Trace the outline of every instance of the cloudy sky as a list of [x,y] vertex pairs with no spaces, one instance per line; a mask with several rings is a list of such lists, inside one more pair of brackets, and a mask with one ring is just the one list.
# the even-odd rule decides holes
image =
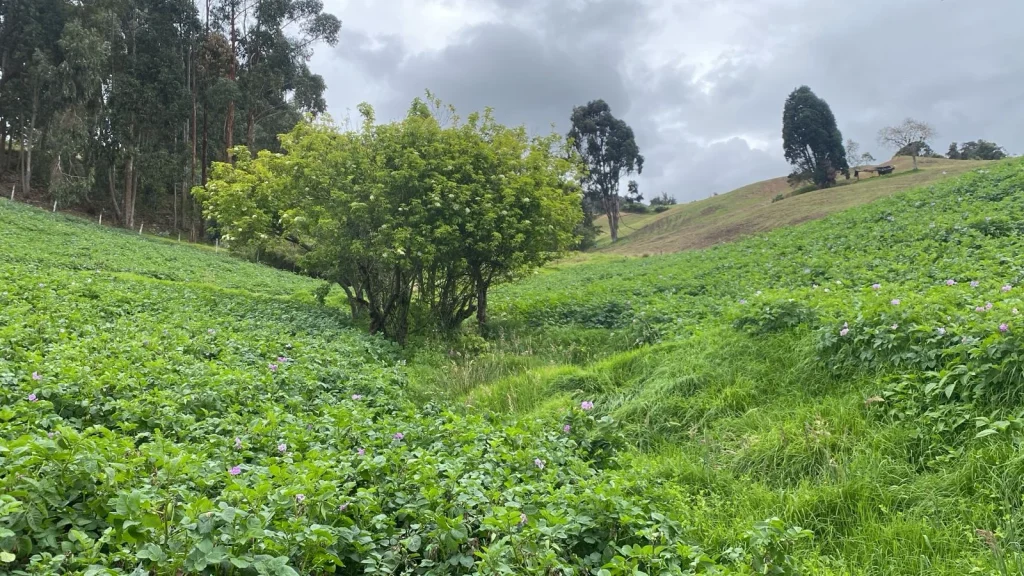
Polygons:
[[1024,153],[1024,0],[324,0],[325,8],[344,21],[337,47],[320,46],[310,65],[327,80],[329,112],[340,121],[363,101],[373,103],[380,121],[401,118],[412,99],[429,89],[464,114],[490,105],[503,123],[527,125],[531,130],[566,132],[572,107],[600,97],[633,127],[646,162],[640,188],[648,199],[664,191],[684,202],[789,172],[781,151],[781,116],[784,99],[796,87],[805,83],[830,103],[843,133],[880,159],[892,155],[874,142],[878,128],[909,116],[932,123],[939,133],[932,146],[943,153],[950,142],[982,138],[997,142],[1014,154]]

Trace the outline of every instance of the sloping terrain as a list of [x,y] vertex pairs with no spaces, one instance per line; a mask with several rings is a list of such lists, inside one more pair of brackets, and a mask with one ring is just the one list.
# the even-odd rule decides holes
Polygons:
[[907,157],[897,157],[887,163],[896,167],[896,173],[881,177],[863,173],[860,180],[840,181],[838,187],[789,196],[778,202],[771,201],[779,194],[789,195],[793,192],[784,177],[755,183],[724,194],[674,207],[662,214],[648,215],[628,215],[624,217],[619,242],[613,246],[608,242],[605,219],[601,218],[596,222],[606,232],[600,237],[599,248],[610,253],[639,255],[667,253],[709,246],[823,217],[848,208],[871,202],[898,192],[929,184],[984,165],[985,161],[966,161],[926,158],[919,158],[919,171],[911,172],[912,160]]
[[[510,332],[515,326],[602,332],[634,348],[588,364],[554,360],[520,374],[482,381],[464,395],[475,408],[539,415],[556,410],[566,396],[584,393],[594,398],[599,411],[616,418],[635,451],[630,466],[639,474],[676,486],[692,502],[691,521],[711,543],[756,518],[773,516],[812,529],[821,572],[880,574],[1017,574],[1022,565],[1024,460],[1018,451],[1024,429],[1024,319],[1024,266],[1019,259],[1024,244],[1024,161],[1013,159],[812,222],[713,248],[642,258],[597,254],[567,262],[500,291],[494,300]],[[498,364],[502,353],[472,362]]]

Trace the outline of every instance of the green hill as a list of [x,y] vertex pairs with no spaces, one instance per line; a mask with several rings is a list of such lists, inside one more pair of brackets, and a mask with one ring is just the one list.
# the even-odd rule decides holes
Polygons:
[[[612,246],[608,237],[606,219],[601,217],[595,222],[604,232],[599,238],[598,247],[606,252],[635,255],[667,253],[709,246],[820,218],[845,209],[864,204],[919,186],[930,184],[984,165],[985,161],[964,161],[935,158],[920,158],[918,172],[911,172],[911,158],[897,157],[885,164],[896,166],[896,173],[882,177],[862,173],[861,180],[840,180],[838,187],[795,195],[784,177],[755,183],[724,194],[678,206],[660,214],[623,214],[619,243]],[[772,202],[779,194],[786,196],[784,200]]]
[[1024,568],[1019,535],[1024,533],[1024,461],[1018,448],[1024,427],[1023,288],[1024,161],[1010,159],[810,222],[711,248],[645,258],[599,253],[569,259],[493,294],[494,322],[482,337],[469,332],[444,342],[421,332],[404,351],[366,334],[334,296],[318,303],[316,282],[205,250],[99,227],[0,201],[0,571],[31,574],[874,574],[1017,574]]

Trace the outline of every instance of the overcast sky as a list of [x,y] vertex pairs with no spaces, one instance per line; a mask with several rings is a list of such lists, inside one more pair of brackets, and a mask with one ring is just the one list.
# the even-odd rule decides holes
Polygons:
[[789,173],[781,151],[781,115],[785,97],[803,83],[830,103],[842,133],[881,160],[892,155],[874,142],[878,128],[909,116],[932,123],[939,133],[932,148],[945,153],[949,142],[982,138],[995,141],[1014,154],[1024,153],[1024,0],[324,0],[325,8],[344,21],[337,47],[320,46],[310,66],[327,79],[329,112],[340,122],[364,100],[374,105],[379,121],[401,118],[412,99],[429,89],[464,114],[490,105],[503,123],[527,125],[531,130],[567,132],[572,107],[600,98],[633,127],[646,162],[640,188],[648,199],[664,191],[684,202]]

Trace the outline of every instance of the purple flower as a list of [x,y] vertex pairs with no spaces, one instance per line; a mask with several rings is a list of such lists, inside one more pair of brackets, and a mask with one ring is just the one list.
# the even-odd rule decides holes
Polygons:
[[535,466],[539,469],[543,470],[545,466],[545,462],[541,459],[537,457],[534,461]]
[[957,284],[957,282],[953,279],[949,279],[946,281],[946,285],[949,286],[953,286]]
[[280,443],[277,447],[277,448],[279,452],[284,453],[287,451],[287,444],[285,443]]
[[971,281],[970,284],[971,287],[974,288],[979,286],[979,282],[975,280],[976,281]]
[[229,472],[232,476],[236,476],[240,474],[241,474],[241,467],[236,465],[229,470]]
[[36,395],[37,394],[32,393],[28,395],[27,399],[31,402],[36,402],[38,399]]
[[276,358],[279,363],[285,363],[289,361],[288,357],[280,356]]
[[350,503],[344,503],[339,506],[339,511],[343,512],[348,508],[349,504]]
[[878,283],[876,283],[872,285],[872,289],[875,290],[879,290],[881,289],[881,285]]
[[364,456],[365,454],[365,449],[361,447],[357,449],[357,455],[360,456]]
[[42,379],[42,375],[37,372],[33,372],[31,378],[36,381],[41,381]]
[[979,306],[977,307],[976,307],[975,311],[981,313],[981,312],[985,312],[985,307]]
[[268,366],[269,370],[273,372],[276,372],[278,368],[278,365],[274,363],[270,363]]
[[1005,285],[1000,289],[1004,292],[1008,292],[1012,290],[1012,285],[1008,284]]
[[567,424],[563,426],[563,432],[566,433],[570,433],[571,429],[571,425]]
[[526,523],[528,519],[527,515],[525,513],[521,513],[520,516],[520,520],[519,524],[522,525],[526,524]]
[[900,304],[900,300],[898,299],[894,299],[890,301],[893,306],[897,306]]
[[594,406],[593,402],[589,401],[583,401],[581,404],[581,409],[585,411],[593,410]]
[[352,400],[357,401],[362,399],[363,397],[363,396],[358,394],[354,394],[351,396]]
[[1000,332],[1004,332],[1004,333],[1009,331],[1009,327],[1006,323],[1002,323],[999,327]]
[[236,450],[238,450],[242,449],[242,442],[240,438],[238,437],[237,436],[234,440],[234,446]]
[[404,439],[404,434],[401,432],[396,432],[393,436],[394,439],[400,441]]
[[987,310],[991,310],[993,307],[992,303],[988,302],[987,304],[986,302],[985,309]]
[[300,494],[296,494],[295,498],[297,502],[297,503],[302,504],[306,498],[304,494],[298,493]]
[[845,337],[848,334],[849,330],[848,328],[842,328],[839,333],[841,337]]

